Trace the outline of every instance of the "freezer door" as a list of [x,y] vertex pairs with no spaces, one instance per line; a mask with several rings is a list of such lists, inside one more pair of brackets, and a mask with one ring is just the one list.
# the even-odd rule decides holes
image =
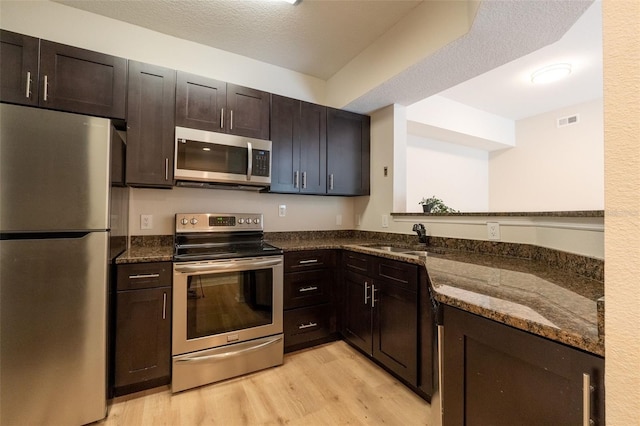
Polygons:
[[82,425],[101,419],[106,415],[107,252],[108,232],[94,232],[70,238],[0,240],[0,425]]
[[111,126],[109,120],[67,113],[0,103],[0,180],[2,187],[0,194],[0,232],[11,232],[87,230],[108,230],[108,201],[110,182],[109,174]]

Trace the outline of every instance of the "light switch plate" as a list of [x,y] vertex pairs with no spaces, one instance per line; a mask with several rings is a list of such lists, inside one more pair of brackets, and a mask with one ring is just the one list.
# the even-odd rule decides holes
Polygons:
[[279,205],[279,208],[278,213],[279,217],[285,217],[286,215],[286,205]]

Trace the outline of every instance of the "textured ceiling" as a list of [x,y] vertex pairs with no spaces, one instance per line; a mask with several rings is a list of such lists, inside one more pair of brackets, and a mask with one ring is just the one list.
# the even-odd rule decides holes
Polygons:
[[[468,82],[452,95],[453,99],[479,109],[491,112],[490,107],[495,100],[502,100],[502,104],[496,113],[508,112],[511,106],[518,105],[520,118],[543,112],[538,108],[528,110],[529,88],[522,85],[515,87],[505,83],[512,76],[507,72],[502,72],[498,68],[558,41],[590,6],[593,1],[565,0],[518,0],[502,1],[492,0],[481,2],[471,29],[467,34],[452,42],[345,106],[353,111],[372,111],[390,104],[390,100],[401,105],[409,105],[463,83]],[[576,86],[571,93],[565,92],[566,98],[562,99],[547,96],[542,109],[549,111],[557,108],[560,101],[576,104],[569,96],[580,93],[583,88]],[[492,85],[488,87],[481,86],[487,81],[477,83],[471,80],[486,73],[492,74]],[[587,81],[581,84],[601,84],[601,82]],[[601,32],[594,28],[595,35],[601,38]],[[482,95],[476,96],[476,90],[481,91]]]
[[[459,102],[509,118],[516,119],[584,101],[586,96],[597,97],[597,89],[601,90],[601,57],[595,71],[588,73],[584,69],[574,78],[563,85],[561,90],[533,93],[528,85],[513,83],[513,73],[565,56],[569,52],[590,49],[601,54],[601,15],[576,29],[564,47],[550,50],[546,47],[559,41],[589,7],[594,0],[488,0],[481,2],[471,29],[468,33],[344,105],[334,106],[366,114],[390,104],[410,105],[435,94],[441,94]],[[304,0],[296,6],[277,1],[237,0],[54,0],[60,3],[289,69],[327,80],[397,23],[410,14],[423,1],[382,0]]]
[[183,39],[192,41],[327,80],[353,58],[421,3],[421,1],[389,0],[346,1],[342,0],[304,0],[296,6],[277,1],[241,0],[56,0],[56,2],[133,24]]

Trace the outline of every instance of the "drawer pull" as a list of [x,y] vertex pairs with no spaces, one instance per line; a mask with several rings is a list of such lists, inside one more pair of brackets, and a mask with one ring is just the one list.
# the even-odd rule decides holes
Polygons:
[[298,327],[300,330],[308,328],[315,327],[317,326],[317,323],[311,322],[307,324],[302,324]]
[[316,286],[310,286],[308,287],[304,287],[299,289],[299,292],[305,292],[318,290],[318,287]]
[[145,274],[129,275],[129,279],[138,279],[155,278],[159,278],[160,275],[157,273],[152,273],[150,274]]
[[299,264],[308,264],[317,263],[318,261],[318,259],[311,259],[307,260],[303,260],[299,261]]

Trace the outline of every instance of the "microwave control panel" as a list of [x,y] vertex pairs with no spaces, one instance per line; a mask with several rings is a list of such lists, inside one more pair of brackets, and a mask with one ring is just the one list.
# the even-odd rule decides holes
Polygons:
[[269,171],[270,165],[270,151],[254,149],[252,152],[253,153],[252,164],[253,169],[251,175],[268,177],[270,175]]

